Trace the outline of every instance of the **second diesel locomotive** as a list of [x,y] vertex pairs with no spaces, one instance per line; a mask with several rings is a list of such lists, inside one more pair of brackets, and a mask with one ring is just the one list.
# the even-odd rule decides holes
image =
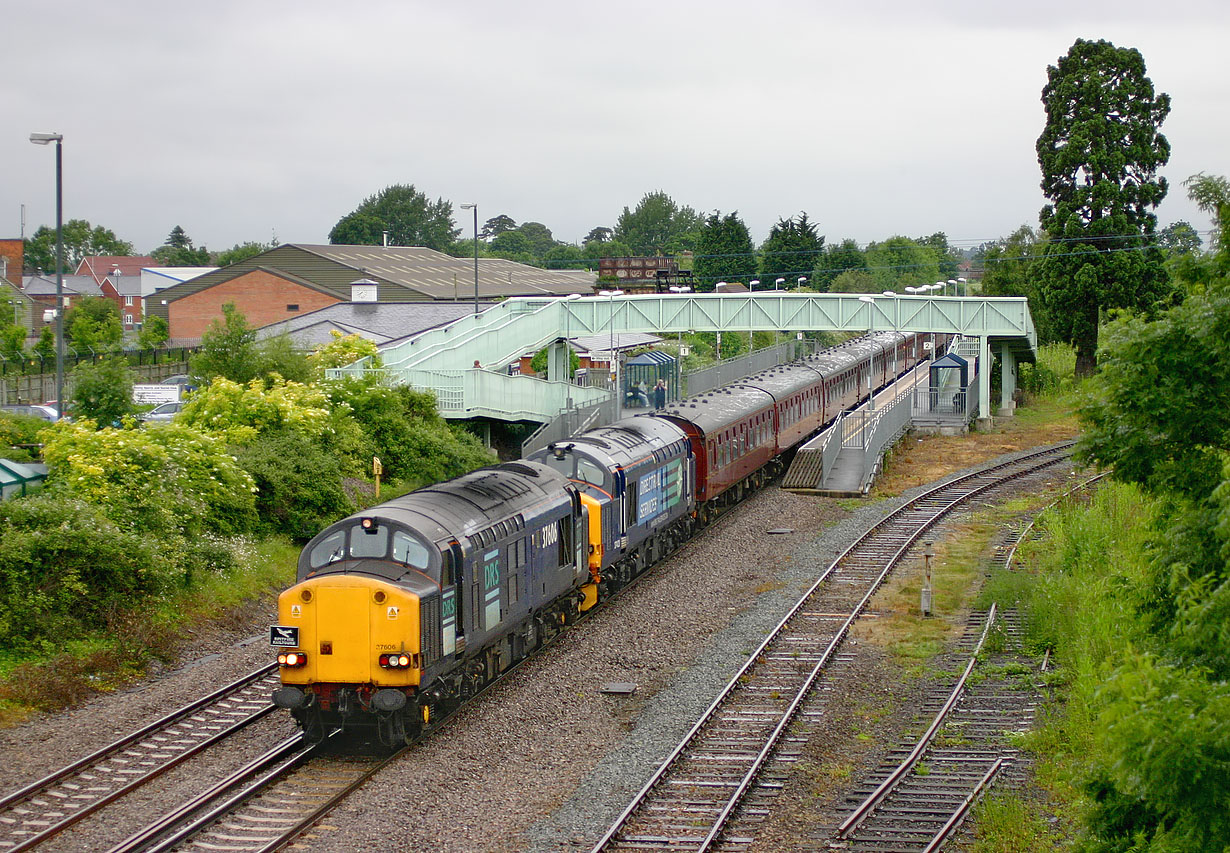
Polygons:
[[524,461],[496,465],[397,498],[332,524],[307,544],[298,562],[297,583],[279,596],[279,623],[271,628],[271,642],[277,647],[282,685],[272,697],[316,739],[337,727],[372,731],[388,746],[411,739],[607,596],[677,548],[722,511],[781,471],[786,453],[878,386],[927,357],[921,335],[883,332],[858,338],[801,361],[776,367],[654,413],[627,418],[553,444]]

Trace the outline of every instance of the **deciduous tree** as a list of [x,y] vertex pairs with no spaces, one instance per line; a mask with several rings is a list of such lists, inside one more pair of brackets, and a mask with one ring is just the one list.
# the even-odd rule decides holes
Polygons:
[[111,300],[95,296],[87,296],[69,308],[64,317],[64,325],[65,335],[74,348],[84,353],[113,350],[119,346],[123,336],[123,331],[118,307]]
[[118,426],[124,417],[134,415],[137,410],[133,400],[133,387],[139,376],[120,359],[110,358],[97,364],[84,362],[73,370],[74,388],[69,410],[75,419],[88,418],[103,426]]
[[1040,213],[1041,226],[1050,238],[1040,268],[1041,294],[1060,332],[1076,348],[1078,376],[1091,374],[1095,366],[1100,310],[1114,307],[1150,308],[1167,299],[1171,291],[1161,255],[1153,241],[1156,217],[1152,211],[1166,195],[1167,182],[1156,173],[1168,160],[1171,146],[1159,130],[1171,107],[1168,94],[1156,94],[1139,50],[1116,47],[1109,42],[1078,39],[1056,65],[1047,68],[1048,81],[1041,94],[1047,118],[1036,148],[1043,177],[1041,187],[1049,202]]
[[865,253],[867,270],[876,281],[876,290],[901,290],[906,286],[935,283],[940,274],[936,253],[932,248],[921,245],[914,240],[901,236],[893,236],[882,242],[869,244]]
[[636,256],[649,256],[672,253],[689,248],[704,220],[691,207],[679,207],[671,197],[661,190],[645,194],[634,210],[625,207],[618,219],[614,231],[615,240],[626,243]]
[[443,252],[447,251],[461,232],[454,225],[452,204],[440,198],[433,202],[412,185],[396,184],[388,187],[363,201],[356,209],[338,221],[328,235],[331,244],[381,245],[387,230],[389,245],[423,247]]
[[277,243],[248,242],[238,243],[231,248],[218,253],[214,259],[216,265],[222,267],[227,266],[263,253],[277,247]]
[[153,349],[164,345],[169,338],[169,327],[166,319],[156,315],[151,315],[146,317],[138,334],[138,346],[143,349]]
[[220,376],[240,384],[245,384],[260,374],[260,361],[256,344],[256,332],[233,303],[227,303],[223,305],[223,318],[213,320],[203,334],[200,350],[190,359],[191,371],[193,375],[208,381]]
[[[131,243],[120,239],[109,229],[99,226],[94,226],[84,219],[72,219],[62,225],[65,263],[64,273],[68,273],[75,269],[83,258],[94,255],[115,255],[124,256],[133,254],[133,247]],[[24,261],[26,268],[54,274],[57,248],[55,227],[40,226],[24,243]]]
[[817,265],[811,275],[811,286],[820,292],[829,291],[834,280],[844,272],[850,270],[865,270],[866,259],[863,251],[855,240],[846,237],[840,244],[829,244],[817,261]]

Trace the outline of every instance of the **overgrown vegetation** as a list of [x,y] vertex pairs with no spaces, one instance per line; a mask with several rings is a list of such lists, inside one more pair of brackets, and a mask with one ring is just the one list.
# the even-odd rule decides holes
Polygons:
[[1067,703],[1031,741],[1043,763],[1042,778],[1077,836],[1079,849],[1100,853],[1223,850],[1230,847],[1230,551],[1230,323],[1230,289],[1225,274],[1225,247],[1188,267],[1198,272],[1183,303],[1152,320],[1126,315],[1104,329],[1099,373],[1082,387],[1081,419],[1086,430],[1078,450],[1085,461],[1113,468],[1114,481],[1100,488],[1090,504],[1062,508],[1044,519],[1045,540],[1025,551],[1032,571],[997,576],[988,595],[1021,602],[1030,614],[1030,635],[1036,649],[1053,648]]
[[[80,367],[72,420],[51,425],[34,418],[0,417],[0,439],[11,445],[40,445],[50,474],[39,495],[0,503],[0,698],[0,714],[19,715],[25,706],[47,707],[79,697],[91,685],[104,688],[142,669],[151,657],[168,657],[185,621],[197,616],[216,618],[237,600],[223,589],[263,592],[293,579],[294,546],[333,521],[377,499],[370,478],[374,456],[383,459],[385,498],[495,461],[474,437],[443,422],[432,395],[370,379],[325,380],[324,369],[376,354],[370,343],[339,336],[309,357],[269,343],[258,344],[242,316],[231,309],[194,365],[204,383],[173,422],[140,426],[131,415],[131,371],[118,361]],[[48,691],[40,699],[17,681],[41,678]]]

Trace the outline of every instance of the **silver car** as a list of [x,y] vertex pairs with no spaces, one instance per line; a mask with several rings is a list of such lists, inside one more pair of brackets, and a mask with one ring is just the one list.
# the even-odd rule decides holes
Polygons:
[[148,412],[142,413],[138,415],[138,419],[142,422],[169,422],[180,412],[184,404],[183,402],[167,402],[158,405],[153,409]]
[[28,404],[14,404],[0,406],[0,410],[12,414],[37,417],[50,422],[55,422],[57,419],[56,409],[50,405]]

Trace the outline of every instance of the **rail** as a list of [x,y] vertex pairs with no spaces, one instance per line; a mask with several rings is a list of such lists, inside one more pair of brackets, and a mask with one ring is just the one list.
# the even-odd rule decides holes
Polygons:
[[[840,554],[754,652],[597,843],[592,853],[623,847],[631,849],[675,849],[684,844],[697,851],[707,850],[714,844],[854,622],[891,571],[926,531],[956,506],[1008,480],[1052,466],[1068,458],[1069,442],[971,473],[930,490],[900,507]],[[679,809],[670,799],[676,791],[687,797],[691,820],[684,826],[652,826],[652,831],[635,832],[633,816],[648,824]],[[697,781],[689,776],[701,762],[709,774],[720,769],[711,761],[700,761],[704,756],[721,753],[731,773],[716,781]],[[745,727],[739,739],[716,724],[721,709],[722,719]],[[714,812],[707,829],[693,825],[702,811]],[[862,592],[854,606],[834,604]],[[789,669],[775,668],[777,659],[790,661]],[[847,608],[844,620],[836,611],[837,605]],[[721,743],[705,745],[709,733]],[[829,627],[830,619],[842,621],[835,630]],[[803,651],[815,647],[815,658]],[[838,574],[842,583],[828,584]]]

